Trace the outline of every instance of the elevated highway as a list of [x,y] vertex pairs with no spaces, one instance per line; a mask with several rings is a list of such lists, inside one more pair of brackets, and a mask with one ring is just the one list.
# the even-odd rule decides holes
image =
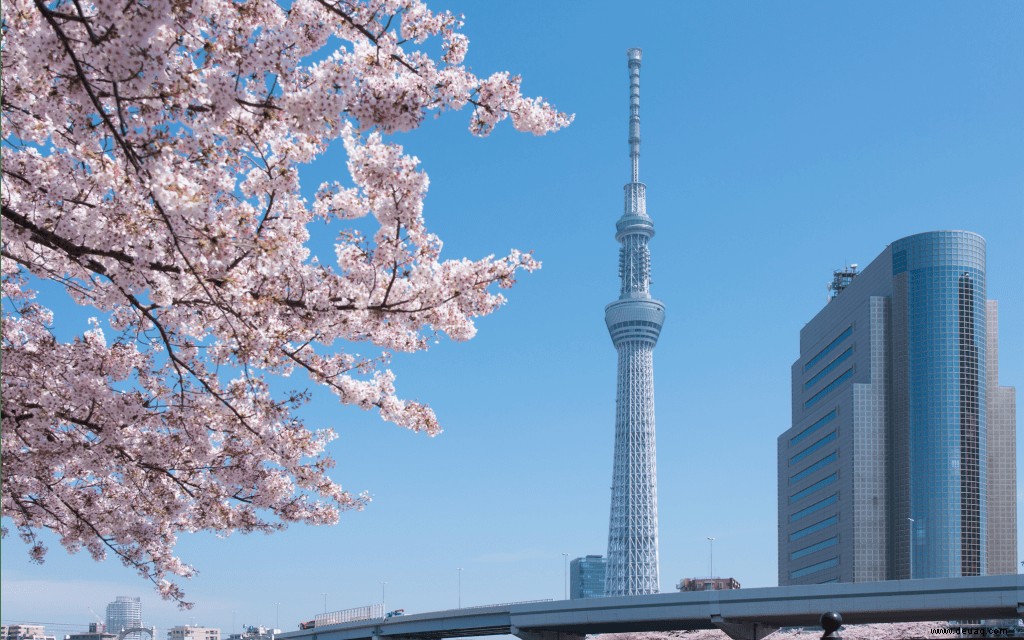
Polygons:
[[1024,576],[1008,575],[777,587],[701,592],[679,592],[648,595],[538,602],[448,610],[383,619],[365,620],[282,634],[279,638],[291,640],[424,640],[506,634],[513,634],[524,640],[578,640],[587,634],[619,632],[685,630],[719,628],[737,640],[758,640],[780,627],[817,626],[821,614],[828,611],[840,612],[846,624],[954,620],[1017,619],[1024,615]]

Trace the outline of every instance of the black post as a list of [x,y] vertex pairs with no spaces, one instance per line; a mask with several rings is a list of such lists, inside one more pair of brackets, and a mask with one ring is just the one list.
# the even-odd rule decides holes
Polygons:
[[820,624],[824,632],[821,640],[842,640],[838,631],[843,623],[842,616],[837,612],[826,612],[820,616]]

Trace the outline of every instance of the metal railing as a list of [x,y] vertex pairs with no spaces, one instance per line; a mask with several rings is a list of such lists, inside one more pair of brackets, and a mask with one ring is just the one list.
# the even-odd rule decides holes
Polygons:
[[497,607],[501,607],[524,604],[548,602],[552,602],[554,599],[549,598],[545,599],[529,600],[481,605],[477,605],[466,607],[460,607],[459,610],[470,609],[477,609]]

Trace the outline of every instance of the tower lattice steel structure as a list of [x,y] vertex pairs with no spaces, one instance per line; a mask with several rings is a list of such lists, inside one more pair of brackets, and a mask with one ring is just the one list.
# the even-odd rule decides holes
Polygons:
[[609,596],[651,594],[659,592],[657,500],[653,366],[653,350],[664,322],[664,305],[650,296],[650,257],[648,243],[654,235],[654,226],[646,211],[645,185],[638,180],[640,138],[639,97],[640,48],[627,51],[630,80],[629,144],[633,179],[625,185],[625,210],[616,225],[616,239],[621,243],[620,256],[621,291],[619,299],[606,307],[605,320],[618,356],[615,447],[605,593]]

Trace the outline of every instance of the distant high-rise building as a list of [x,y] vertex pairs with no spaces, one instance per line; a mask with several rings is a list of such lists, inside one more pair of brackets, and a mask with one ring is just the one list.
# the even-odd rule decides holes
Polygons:
[[835,272],[830,301],[800,332],[800,356],[792,368],[792,427],[778,439],[779,585],[1016,573],[1015,389],[998,386],[997,304],[986,300],[985,240],[979,235],[962,231],[938,231],[914,235],[893,242],[859,274],[854,266]]
[[220,629],[187,625],[183,626],[176,626],[169,629],[167,635],[167,640],[220,640],[221,636]]
[[[126,629],[142,627],[141,597],[117,596],[114,602],[109,603],[106,608],[106,632],[117,634]],[[125,636],[125,640],[142,640],[142,633],[134,632]]]
[[606,561],[602,555],[588,555],[571,561],[569,570],[570,594],[570,599],[603,597],[605,595]]
[[654,234],[654,226],[646,210],[646,186],[639,181],[638,169],[640,141],[639,99],[640,48],[627,51],[630,80],[629,143],[633,180],[625,185],[625,211],[616,224],[616,238],[621,244],[619,262],[621,285],[619,299],[606,306],[605,317],[607,327],[618,354],[615,441],[605,594],[609,596],[651,594],[659,592],[657,498],[653,364],[653,351],[665,319],[664,305],[650,296],[650,255],[648,243]]

